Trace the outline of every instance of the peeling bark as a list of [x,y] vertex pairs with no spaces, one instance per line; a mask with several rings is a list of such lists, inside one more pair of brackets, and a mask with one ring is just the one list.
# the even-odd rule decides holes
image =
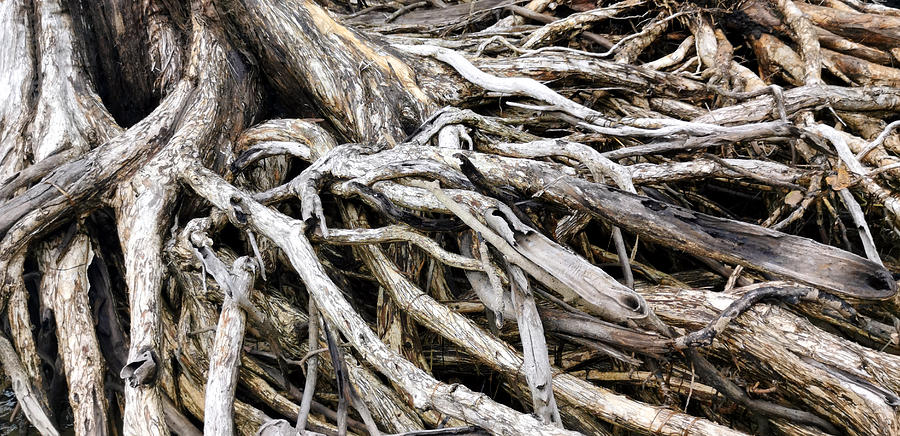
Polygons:
[[105,398],[104,379],[105,365],[95,333],[88,296],[88,269],[94,256],[87,235],[78,232],[66,245],[61,245],[59,240],[52,241],[49,247],[59,247],[59,249],[50,248],[43,250],[44,258],[41,265],[44,275],[41,283],[42,297],[54,313],[60,350],[58,354],[62,357],[74,418],[74,428],[77,435],[108,435],[107,405]]
[[523,7],[495,0],[400,3],[390,1],[154,0],[8,0],[0,2],[0,67],[0,300],[7,322],[0,326],[0,360],[27,419],[43,434],[218,434],[585,434],[736,435],[750,433],[884,435],[900,432],[895,409],[900,402],[896,242],[900,225],[898,87],[897,10],[850,0],[815,4],[781,0],[703,7],[628,0],[611,5],[535,0]]

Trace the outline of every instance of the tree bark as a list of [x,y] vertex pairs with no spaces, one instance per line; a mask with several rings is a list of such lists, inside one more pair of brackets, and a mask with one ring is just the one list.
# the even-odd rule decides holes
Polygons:
[[0,0],[0,307],[7,322],[0,326],[0,363],[27,421],[42,435],[287,434],[578,434],[737,435],[750,433],[884,435],[900,433],[900,321],[895,247],[900,233],[900,136],[900,70],[898,10],[855,1],[811,3],[783,0],[705,8],[701,1],[667,5],[630,0],[614,4],[469,2],[170,0]]

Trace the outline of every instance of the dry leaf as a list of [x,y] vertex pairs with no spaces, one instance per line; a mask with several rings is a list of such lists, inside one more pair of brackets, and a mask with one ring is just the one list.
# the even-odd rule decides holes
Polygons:
[[803,198],[803,194],[797,190],[793,190],[786,195],[784,199],[785,204],[792,206],[797,206]]
[[826,177],[826,181],[834,190],[838,190],[845,189],[850,186],[852,180],[850,174],[842,165],[837,168],[836,174],[831,176]]

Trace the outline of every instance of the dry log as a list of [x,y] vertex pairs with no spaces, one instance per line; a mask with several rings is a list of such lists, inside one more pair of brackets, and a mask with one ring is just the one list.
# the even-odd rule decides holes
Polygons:
[[[883,299],[893,297],[898,286],[884,268],[851,253],[816,243],[808,239],[773,231],[744,223],[710,216],[628,193],[608,186],[589,182],[533,161],[491,158],[478,153],[451,151],[463,154],[491,183],[508,184],[536,196],[611,220],[615,224],[665,245],[676,245],[683,250],[725,261],[737,263],[773,274],[822,287],[850,298]],[[332,175],[350,179],[361,176],[387,162],[400,160],[407,161],[432,157],[449,163],[460,159],[450,157],[448,152],[433,148],[401,147],[355,160],[355,165],[348,159]],[[540,180],[556,181],[547,185],[535,185]],[[820,253],[814,259],[804,255],[809,252]],[[444,208],[431,206],[430,210]]]
[[[896,371],[899,363],[896,357],[865,348],[820,330],[807,321],[779,307],[766,305],[754,308],[735,320],[735,324],[713,343],[712,351],[722,358],[732,360],[733,356],[767,354],[766,365],[743,366],[744,371],[758,372],[769,380],[780,380],[778,392],[787,397],[799,399],[837,424],[844,420],[854,420],[853,431],[862,434],[891,434],[896,432],[897,416],[891,405],[897,401]],[[658,287],[642,289],[641,292],[662,318],[682,327],[696,329],[710,320],[734,300],[735,296],[688,290]],[[837,391],[842,391],[843,402],[833,402],[828,399]],[[817,395],[806,395],[812,389]]]
[[900,17],[843,11],[805,3],[796,4],[804,14],[815,24],[857,42],[868,44],[889,49],[895,47],[900,41]]
[[[422,423],[414,411],[407,407],[404,401],[375,374],[348,355],[345,361],[352,384],[364,392],[372,393],[364,398],[368,406],[382,426],[390,431],[400,432],[422,427]],[[216,305],[222,305],[224,292],[220,291],[215,283],[205,283],[199,272],[200,265],[196,263],[196,257],[188,248],[190,244],[186,235],[176,246],[177,250],[171,251],[180,266],[178,276],[184,287],[192,290],[185,300],[195,307],[184,313],[186,326],[184,334],[193,336],[188,332],[202,330],[217,322]],[[268,288],[265,293],[255,293],[251,296],[253,305],[263,311],[263,318],[271,321],[271,325],[280,341],[280,348],[285,354],[284,358],[297,361],[309,356],[309,352],[324,348],[324,339],[312,350],[306,346],[296,327],[307,323],[307,315],[298,310],[288,299]],[[286,382],[281,375],[274,379],[268,372],[258,369],[251,373],[249,361],[244,359],[241,366],[241,383],[252,385],[259,401],[273,402],[272,407],[291,417],[297,416],[300,407],[283,396],[295,394],[290,388],[284,395],[277,393],[270,384],[283,387]],[[199,369],[209,368],[206,350],[212,343],[213,335],[204,336],[201,345],[191,341],[192,351],[179,351],[185,363],[190,355],[190,362]],[[319,370],[327,377],[334,377],[330,361],[320,359]],[[324,405],[314,402],[310,408],[317,413],[322,413]],[[321,421],[316,421],[316,429],[322,426]],[[172,341],[182,343],[185,338]],[[235,255],[222,256],[233,259]],[[268,295],[264,300],[261,294]]]
[[37,396],[28,376],[23,370],[16,351],[5,337],[0,337],[0,360],[6,375],[11,378],[13,388],[24,412],[31,424],[35,426],[42,435],[54,436],[60,434],[51,421],[48,412]]
[[604,7],[571,15],[565,19],[553,22],[532,33],[522,44],[523,48],[528,49],[532,49],[545,46],[551,43],[565,33],[579,30],[585,25],[599,21],[609,19],[642,3],[640,0],[627,0]]
[[670,97],[687,98],[708,95],[709,91],[699,82],[676,75],[590,57],[584,54],[544,52],[525,57],[511,58],[479,58],[472,63],[485,72],[503,77],[529,77],[541,81],[559,81],[604,87],[613,86],[623,86],[642,92],[650,91],[655,95]]
[[770,77],[783,69],[782,77],[791,84],[802,85],[803,69],[802,61],[796,52],[776,37],[766,33],[761,33],[759,36],[751,35],[748,39],[761,63],[761,67],[768,71]]
[[[409,309],[417,319],[436,331],[442,332],[452,341],[485,361],[497,366],[500,371],[517,374],[522,364],[522,357],[511,352],[509,346],[493,338],[453,312],[448,311],[444,306],[430,298],[406,280],[380,256],[373,252],[374,257],[379,274],[383,274],[383,281],[395,284],[388,289],[394,290],[397,301],[408,302]],[[564,374],[557,374],[554,378],[556,393],[561,402],[602,411],[606,413],[617,414],[624,410],[629,410],[615,419],[631,428],[652,430],[662,434],[682,434],[686,432],[690,434],[725,434],[729,431],[702,420],[696,420],[689,425],[686,416],[668,410],[666,424],[655,423],[661,411],[649,408],[645,405],[628,401],[621,402],[621,397],[611,396],[610,392],[585,383],[581,380]]]
[[816,28],[817,35],[822,46],[823,47],[875,63],[883,65],[889,65],[894,61],[889,53],[858,43],[846,39],[824,29]]
[[822,53],[834,66],[851,80],[856,83],[867,85],[897,87],[900,82],[900,70],[887,66],[879,65],[856,57],[835,52],[828,50],[823,50]]
[[[816,87],[800,87],[789,90],[784,93],[784,108],[789,116],[799,111],[816,107],[829,102],[835,110],[842,110],[863,112],[878,111],[895,111],[900,105],[900,96],[896,93],[897,88],[885,87],[854,88],[827,85]],[[712,111],[693,120],[699,122],[707,122],[727,124],[737,124],[751,122],[757,122],[776,117],[776,106],[773,96],[761,96],[746,102]]]
[[792,36],[799,48],[799,52],[804,65],[803,83],[807,85],[819,85],[823,83],[821,78],[822,56],[818,38],[809,19],[805,16],[794,2],[790,0],[774,0],[777,9],[781,14],[787,27],[792,31]]
[[[704,65],[712,71],[719,70],[723,73],[728,75],[725,79],[735,82],[733,86],[737,91],[751,91],[765,87],[765,83],[754,73],[744,66],[731,59],[718,59],[720,45],[716,33],[705,18],[699,17],[692,23],[692,31],[694,35],[698,55]],[[723,40],[723,46],[728,40]]]
[[[248,36],[272,82],[285,95],[300,99],[310,93],[319,101],[327,102],[325,115],[331,119],[342,135],[352,140],[385,141],[393,142],[412,132],[426,110],[432,109],[432,100],[417,81],[417,73],[397,55],[371,40],[368,36],[338,24],[316,3],[309,1],[296,1],[289,4],[275,1],[251,2],[238,0],[221,2],[220,7],[233,19],[243,35]],[[259,33],[257,29],[273,29],[281,33],[269,35]],[[341,73],[346,68],[360,69],[366,74]],[[301,26],[302,32],[285,31],[295,25]],[[294,50],[290,47],[308,47],[302,51]],[[317,56],[321,53],[330,53],[327,57]],[[366,62],[365,68],[357,63]]]

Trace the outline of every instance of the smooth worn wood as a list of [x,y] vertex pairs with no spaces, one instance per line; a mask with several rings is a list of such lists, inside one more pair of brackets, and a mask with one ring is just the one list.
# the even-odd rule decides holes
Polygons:
[[[579,210],[584,210],[658,243],[696,254],[742,265],[782,277],[821,287],[849,298],[872,300],[888,299],[896,294],[897,284],[886,269],[852,253],[805,238],[767,229],[757,225],[707,215],[569,175],[550,166],[519,159],[503,159],[478,153],[453,151],[464,154],[490,182],[513,185],[530,195],[537,193],[541,198]],[[385,162],[431,157],[453,162],[450,152],[430,148],[402,147],[373,155],[360,157],[352,165],[349,161],[331,173],[349,178],[363,174]],[[547,185],[534,183],[541,180],[557,181]]]
[[688,252],[742,265],[782,277],[810,284],[852,299],[882,300],[893,297],[897,291],[897,284],[888,271],[876,264],[854,254],[804,238],[767,229],[751,224],[706,215],[644,197],[640,197],[608,186],[592,184],[576,178],[563,178],[564,182],[547,188],[544,195],[564,202],[573,207],[584,208],[624,228],[661,244],[678,248]]

